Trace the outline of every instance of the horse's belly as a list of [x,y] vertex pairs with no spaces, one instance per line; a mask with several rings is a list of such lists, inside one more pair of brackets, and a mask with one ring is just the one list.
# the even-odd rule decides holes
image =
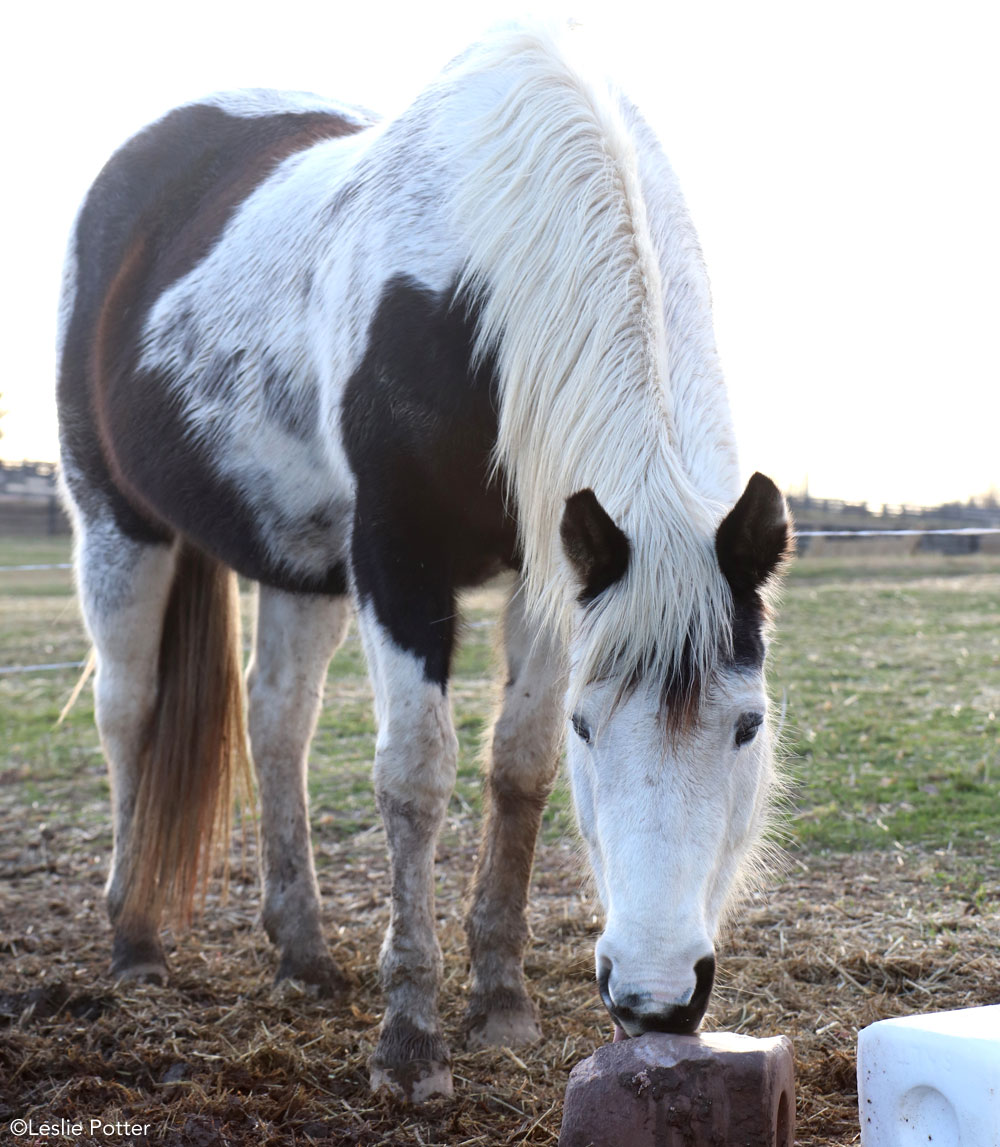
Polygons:
[[245,577],[293,592],[346,593],[346,569],[354,504],[353,483],[339,443],[323,426],[314,402],[301,404],[295,417],[290,406],[279,410],[264,400],[262,389],[247,378],[217,378],[210,402],[198,388],[179,389],[168,374],[149,370],[139,372],[131,385],[128,404],[119,404],[111,438],[125,493],[151,521],[189,539]]
[[313,587],[326,592],[344,592],[354,506],[353,488],[338,445],[323,449],[317,439],[297,440],[276,426],[257,426],[251,443],[236,449],[227,457],[226,472],[229,481],[243,493],[254,522],[254,544],[249,555],[254,568],[238,571],[265,583],[293,590]]

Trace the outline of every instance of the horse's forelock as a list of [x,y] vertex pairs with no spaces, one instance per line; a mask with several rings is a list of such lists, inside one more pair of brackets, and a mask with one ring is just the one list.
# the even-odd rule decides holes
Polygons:
[[609,713],[613,714],[645,683],[658,698],[658,720],[671,740],[697,728],[707,702],[725,674],[757,671],[762,668],[765,654],[765,638],[772,612],[766,600],[758,593],[738,595],[731,601],[731,608],[719,621],[713,654],[709,657],[689,631],[669,655],[654,645],[638,655],[625,639],[618,647],[610,652],[595,677],[614,685]]

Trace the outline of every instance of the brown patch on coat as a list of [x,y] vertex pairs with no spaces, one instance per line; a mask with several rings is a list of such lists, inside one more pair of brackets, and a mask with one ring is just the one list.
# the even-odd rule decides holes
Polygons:
[[[103,454],[116,486],[143,518],[156,525],[171,517],[167,506],[162,513],[153,506],[176,492],[149,489],[149,482],[137,478],[151,449],[163,449],[150,440],[150,432],[182,437],[165,448],[179,453],[195,450],[194,445],[183,441],[184,428],[162,391],[169,380],[138,374],[139,341],[144,320],[161,294],[208,256],[237,209],[287,158],[322,141],[352,135],[365,126],[327,113],[260,117],[257,139],[249,139],[237,159],[225,155],[222,142],[202,155],[195,147],[173,179],[164,179],[156,195],[129,224],[127,242],[96,310],[87,386]],[[170,424],[151,428],[142,413],[146,407]],[[190,109],[179,109],[166,119],[191,113]],[[146,133],[154,134],[163,127],[154,124]],[[246,131],[246,121],[240,121],[240,130]]]
[[151,523],[158,523],[160,519],[152,507],[128,480],[119,463],[109,422],[110,412],[108,397],[109,381],[113,373],[112,361],[126,340],[126,334],[134,320],[132,312],[140,281],[147,267],[149,259],[147,235],[139,233],[128,248],[117,272],[112,280],[97,318],[90,369],[92,384],[92,408],[103,455],[115,485],[141,515]]

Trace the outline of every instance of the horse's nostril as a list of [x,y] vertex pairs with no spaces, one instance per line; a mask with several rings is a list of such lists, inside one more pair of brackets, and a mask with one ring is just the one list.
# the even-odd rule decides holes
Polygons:
[[614,1015],[614,1006],[611,998],[609,985],[611,972],[613,966],[611,961],[606,957],[602,956],[599,961],[598,966],[598,985],[600,994],[603,1002],[610,1014]]
[[693,969],[696,977],[695,989],[686,1004],[656,1005],[650,996],[637,993],[627,993],[618,998],[612,998],[610,990],[611,961],[601,959],[598,970],[598,985],[603,1002],[617,1027],[632,1035],[655,1031],[677,1034],[688,1034],[696,1031],[704,1015],[714,983],[715,969],[714,955],[710,954],[696,961]]
[[697,960],[694,968],[696,976],[696,988],[690,1004],[703,998],[706,1004],[713,987],[716,965],[714,953]]

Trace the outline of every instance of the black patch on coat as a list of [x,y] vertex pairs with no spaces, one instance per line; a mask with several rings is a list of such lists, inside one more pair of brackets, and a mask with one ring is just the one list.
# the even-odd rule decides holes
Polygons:
[[[275,562],[258,536],[252,510],[236,486],[218,477],[203,447],[190,440],[164,377],[137,371],[138,337],[150,309],[166,289],[208,254],[238,206],[286,157],[323,139],[355,133],[361,125],[324,112],[291,112],[253,118],[233,116],[216,107],[198,105],[175,110],[128,141],[101,171],[84,204],[75,230],[76,294],[66,333],[58,386],[61,443],[70,491],[86,517],[110,509],[121,531],[140,542],[164,542],[180,531],[244,575],[279,587],[317,592],[343,592],[346,584],[342,567],[300,579]],[[224,394],[241,360],[220,358],[213,363],[209,385]]]
[[516,524],[505,509],[501,477],[490,480],[491,457],[498,430],[494,367],[488,360],[475,369],[470,365],[476,318],[470,308],[450,292],[437,295],[406,276],[388,282],[372,323],[366,354],[344,390],[342,424],[344,448],[357,482],[352,545],[353,572],[360,602],[372,604],[378,620],[396,644],[423,659],[427,678],[445,688],[455,634],[455,591],[460,588],[479,584],[502,568],[517,566]]
[[579,491],[567,498],[560,526],[560,535],[565,554],[576,572],[581,588],[577,599],[586,606],[625,575],[630,557],[630,540],[606,512],[591,489],[587,488]]
[[765,648],[763,635],[766,615],[766,611],[759,595],[752,591],[734,597],[732,621],[731,658],[732,667],[738,669],[759,669],[764,664]]

